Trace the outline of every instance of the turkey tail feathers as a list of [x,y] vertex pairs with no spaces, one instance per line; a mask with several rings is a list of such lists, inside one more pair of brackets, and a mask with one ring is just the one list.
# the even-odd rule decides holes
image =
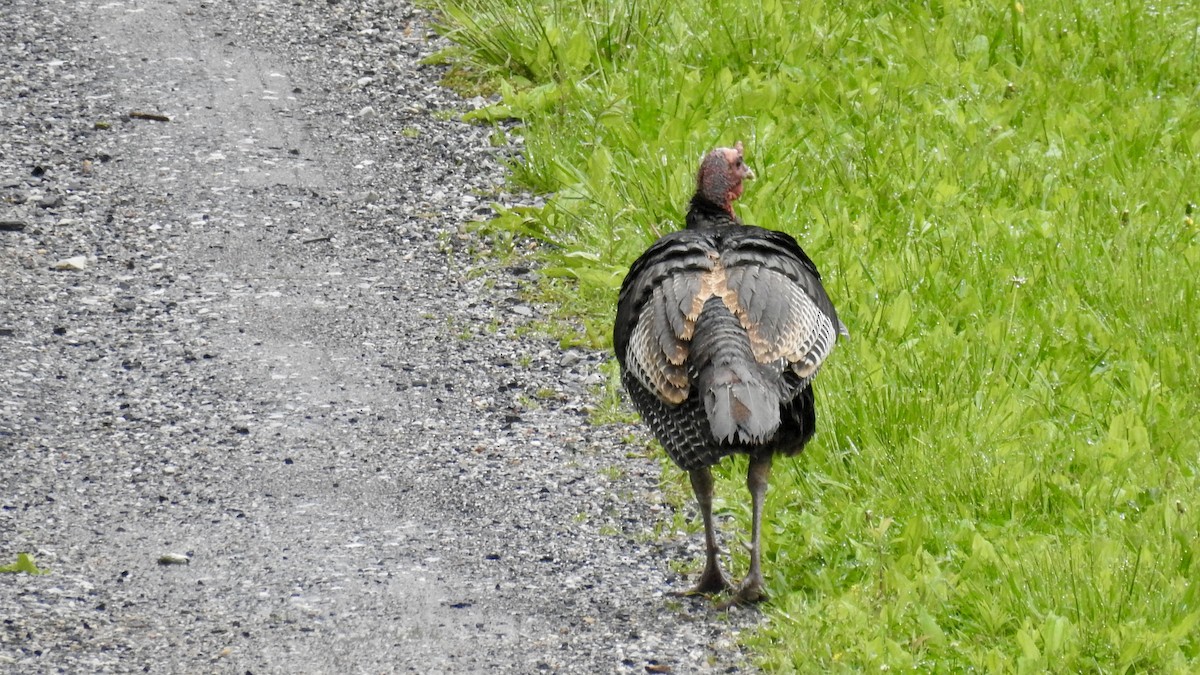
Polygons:
[[714,370],[706,383],[702,384],[705,410],[713,437],[720,443],[761,443],[773,436],[780,424],[780,403],[778,395],[760,381],[746,375],[735,368],[723,367]]
[[712,436],[718,443],[761,443],[770,439],[779,428],[782,381],[779,374],[757,363],[749,341],[737,318],[728,310],[719,298],[711,298],[706,302],[696,325],[693,340],[693,367]]

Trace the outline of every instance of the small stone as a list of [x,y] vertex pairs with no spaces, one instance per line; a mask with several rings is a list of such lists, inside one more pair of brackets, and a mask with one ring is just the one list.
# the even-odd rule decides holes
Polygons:
[[10,231],[14,232],[23,231],[26,226],[25,222],[13,220],[0,220],[0,231]]
[[86,269],[88,266],[88,260],[86,256],[75,256],[54,262],[51,266],[52,269],[62,271],[77,271]]
[[38,206],[41,208],[57,208],[63,204],[63,198],[61,195],[53,194],[49,194],[42,197],[38,202]]
[[361,118],[368,119],[374,118],[378,116],[377,112],[373,106],[366,106],[360,110],[357,116]]
[[511,311],[515,314],[525,317],[532,317],[534,313],[532,308],[527,305],[522,304],[511,307]]
[[190,557],[185,554],[173,553],[165,553],[159,556],[157,563],[160,565],[185,565],[190,564]]

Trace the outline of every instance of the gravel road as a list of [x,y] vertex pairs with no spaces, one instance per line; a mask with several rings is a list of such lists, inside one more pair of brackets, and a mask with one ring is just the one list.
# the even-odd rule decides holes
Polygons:
[[663,592],[686,585],[670,563],[699,559],[700,538],[672,531],[672,511],[660,489],[657,463],[621,443],[634,427],[590,427],[585,419],[604,354],[563,350],[527,329],[545,310],[522,300],[521,288],[534,278],[526,263],[505,267],[476,253],[485,246],[466,226],[491,214],[490,202],[528,203],[533,197],[507,192],[502,161],[519,152],[519,138],[495,143],[493,130],[455,121],[471,104],[436,86],[440,71],[419,61],[441,46],[426,12],[397,1],[4,0],[0,23],[0,565],[30,551],[49,575],[0,574],[0,672],[294,673],[299,672],[732,672],[750,669],[735,640],[761,619],[753,609],[719,613],[701,601],[675,601]]

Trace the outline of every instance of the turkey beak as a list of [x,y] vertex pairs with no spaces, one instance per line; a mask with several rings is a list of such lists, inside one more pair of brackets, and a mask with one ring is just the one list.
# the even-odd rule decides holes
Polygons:
[[748,180],[755,180],[756,176],[752,168],[747,164],[745,166],[745,173],[744,178]]

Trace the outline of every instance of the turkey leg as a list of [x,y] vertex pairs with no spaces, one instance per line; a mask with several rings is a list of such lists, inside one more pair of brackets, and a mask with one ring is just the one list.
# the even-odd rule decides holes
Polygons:
[[750,566],[749,571],[737,593],[727,604],[746,604],[759,602],[767,598],[763,588],[763,577],[761,571],[761,527],[763,506],[768,485],[772,463],[772,454],[768,452],[758,456],[751,457],[747,475],[747,486],[752,496],[752,539],[750,549]]
[[706,561],[704,570],[697,584],[683,595],[694,595],[699,594],[708,595],[724,592],[732,589],[732,585],[722,571],[718,559],[719,549],[717,543],[712,513],[712,503],[714,482],[709,467],[689,471],[691,484],[701,511],[705,531]]

